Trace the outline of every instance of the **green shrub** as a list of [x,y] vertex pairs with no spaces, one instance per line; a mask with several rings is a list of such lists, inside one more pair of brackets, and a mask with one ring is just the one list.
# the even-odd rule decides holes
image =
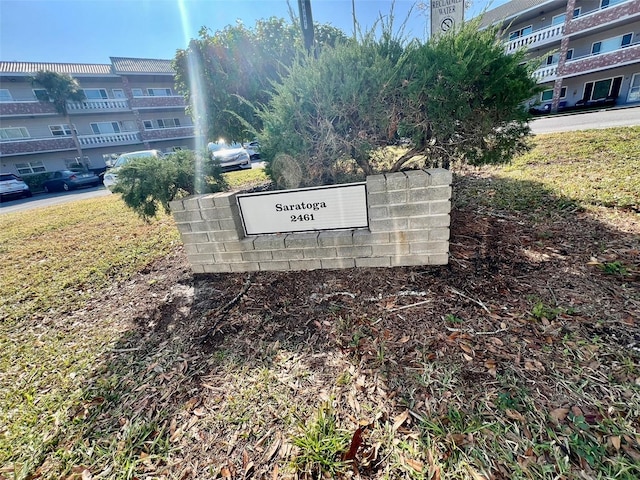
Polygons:
[[43,183],[49,178],[50,174],[49,172],[45,173],[42,173],[26,175],[22,176],[23,180],[29,187],[32,192],[39,192],[44,190]]
[[134,210],[137,214],[146,219],[156,216],[159,207],[163,208],[166,213],[170,212],[169,203],[176,198],[194,194],[215,192],[225,190],[227,186],[219,163],[213,161],[205,155],[196,153],[192,151],[178,151],[163,158],[151,157],[136,158],[122,167],[118,171],[118,182],[115,186],[113,191],[121,194],[126,205]]

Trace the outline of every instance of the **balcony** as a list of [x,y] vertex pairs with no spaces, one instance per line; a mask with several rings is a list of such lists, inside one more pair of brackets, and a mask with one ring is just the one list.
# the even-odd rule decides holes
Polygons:
[[637,17],[640,13],[640,0],[610,0],[608,6],[585,12],[568,22],[565,31],[565,35],[572,35],[580,32],[592,30],[601,26],[609,25],[613,22],[617,22],[621,24],[636,21]]
[[633,44],[609,52],[597,54],[592,54],[567,60],[560,71],[558,73],[564,77],[569,77],[609,68],[618,67],[631,64],[640,64],[640,44]]
[[42,102],[30,100],[31,101],[20,101],[0,102],[0,116],[3,117],[35,116],[40,115],[58,115],[52,103],[48,102]]
[[505,49],[507,53],[514,53],[517,49],[526,48],[530,49],[560,41],[564,33],[564,23],[554,25],[534,31],[530,34],[506,42]]
[[142,139],[145,141],[157,141],[190,138],[195,137],[195,130],[194,126],[183,126],[181,127],[154,129],[147,129],[142,132]]
[[546,65],[540,68],[533,72],[532,76],[536,79],[537,83],[546,83],[555,80],[557,76],[558,64],[554,64],[552,65]]
[[115,133],[92,135],[84,135],[78,136],[79,143],[83,147],[96,147],[108,145],[123,145],[140,143],[140,137],[139,132],[122,132],[120,133]]
[[105,99],[101,100],[87,100],[79,102],[67,102],[68,113],[81,113],[88,112],[86,113],[104,112],[127,111],[129,110],[128,101],[125,99]]
[[187,106],[183,97],[178,95],[172,96],[153,96],[133,97],[131,104],[131,109],[143,109],[166,108],[184,108]]

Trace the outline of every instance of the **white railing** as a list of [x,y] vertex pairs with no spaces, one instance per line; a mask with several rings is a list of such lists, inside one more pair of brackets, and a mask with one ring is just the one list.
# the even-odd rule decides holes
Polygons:
[[105,110],[111,110],[118,109],[116,110],[128,109],[128,103],[126,99],[105,99],[103,100],[87,100],[79,102],[68,102],[67,105],[69,111]]
[[555,40],[561,40],[564,30],[564,23],[562,23],[534,31],[530,34],[508,41],[505,48],[507,53],[511,53],[517,50],[525,47],[528,48],[534,48],[541,45],[549,43]]
[[556,79],[558,66],[559,65],[555,64],[553,65],[549,65],[538,69],[534,71],[532,75],[536,79],[538,83],[543,83],[552,80]]
[[80,144],[84,146],[91,145],[123,143],[139,142],[139,136],[138,132],[126,132],[122,133],[117,133],[93,135],[83,135],[78,137]]

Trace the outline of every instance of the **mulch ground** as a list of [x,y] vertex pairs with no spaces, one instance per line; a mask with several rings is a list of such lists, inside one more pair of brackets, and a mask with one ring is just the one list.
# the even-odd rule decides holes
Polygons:
[[[618,219],[581,211],[534,215],[469,205],[452,210],[451,257],[448,266],[273,273],[193,275],[181,248],[122,286],[122,295],[111,295],[101,301],[100,312],[108,311],[130,327],[109,362],[117,362],[119,353],[133,349],[153,367],[164,348],[178,353],[161,369],[146,369],[138,382],[156,393],[130,407],[138,412],[171,411],[174,419],[167,427],[177,450],[171,462],[155,472],[183,478],[239,478],[246,476],[271,477],[279,462],[291,454],[277,400],[244,412],[261,418],[226,422],[215,415],[241,391],[229,372],[211,359],[231,356],[249,369],[275,368],[281,384],[311,413],[321,399],[334,397],[341,422],[355,425],[388,420],[396,430],[409,434],[419,417],[445,415],[454,401],[471,407],[490,391],[506,391],[498,379],[506,373],[527,387],[537,408],[557,413],[577,407],[587,420],[603,415],[601,406],[588,404],[587,399],[599,398],[606,404],[609,379],[615,378],[618,385],[638,385],[637,370],[621,368],[618,355],[621,351],[640,363],[640,294],[637,283],[640,266],[640,225],[637,214],[622,212]],[[457,373],[454,391],[437,399],[430,384],[416,380],[429,362]],[[558,387],[558,375],[572,381],[577,375],[576,363],[591,381],[592,393],[583,396]],[[375,478],[382,466],[383,453],[377,452],[360,459],[360,476]],[[637,439],[628,438],[615,446],[631,458],[640,459]],[[620,261],[627,274],[607,274],[600,265]],[[573,346],[582,354],[571,362],[558,353]],[[340,377],[348,371],[355,388],[340,390]],[[497,465],[492,473],[496,479],[510,476]],[[470,174],[456,182],[482,181]],[[574,464],[589,469],[581,458],[573,458]],[[619,394],[637,398],[638,389]],[[518,412],[511,408],[511,420],[518,421]],[[371,451],[375,439],[364,439]],[[304,363],[304,376],[295,370]],[[638,417],[631,424],[640,431]],[[170,396],[161,394],[163,388],[171,390]],[[546,461],[531,454],[533,462]]]

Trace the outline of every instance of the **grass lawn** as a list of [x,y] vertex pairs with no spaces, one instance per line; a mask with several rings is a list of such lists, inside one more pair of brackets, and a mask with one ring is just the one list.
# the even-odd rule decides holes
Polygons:
[[[272,274],[203,276],[194,279],[185,260],[172,218],[163,215],[146,224],[115,195],[0,217],[0,479],[267,478],[353,478],[529,479],[640,478],[640,219],[640,127],[535,136],[533,149],[505,167],[463,171],[456,173],[450,267]],[[265,180],[261,169],[226,174],[231,187],[255,186]],[[247,282],[252,283],[245,298],[223,314],[220,310]]]

